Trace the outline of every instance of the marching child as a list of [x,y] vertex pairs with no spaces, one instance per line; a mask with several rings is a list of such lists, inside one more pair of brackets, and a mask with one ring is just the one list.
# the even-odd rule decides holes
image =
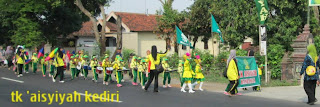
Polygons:
[[177,72],[179,73],[180,79],[180,84],[181,82],[180,86],[182,87],[183,83],[184,83],[182,78],[184,78],[182,76],[183,72],[183,68],[184,62],[181,60],[179,60],[178,71]]
[[83,72],[85,81],[86,79],[87,81],[88,70],[89,66],[88,68],[88,61],[87,63],[88,57],[87,55],[84,55],[82,61],[82,63],[81,63],[83,67],[82,71],[83,69]]
[[71,56],[70,59],[70,63],[69,61],[70,66],[71,76],[71,80],[73,80],[75,76],[76,70],[76,65],[75,67],[76,63],[75,60],[75,56]]
[[203,91],[202,87],[204,79],[205,80],[204,76],[202,72],[202,69],[200,57],[198,54],[196,57],[195,63],[196,61],[195,75],[196,73],[195,80],[196,80],[194,84],[192,85],[194,86],[199,83],[200,83],[199,90],[202,91]]
[[109,55],[107,54],[106,53],[105,58],[102,63],[103,71],[104,75],[104,79],[103,84],[108,85],[108,80],[110,76],[111,78],[111,74],[108,74],[106,70],[108,68],[112,66],[110,61],[109,60]]
[[52,58],[51,60],[50,58],[49,63],[50,68],[49,77],[52,77],[54,75],[55,65],[55,60],[54,62]]
[[96,56],[91,57],[93,58],[91,61],[90,66],[92,70],[93,74],[93,77],[92,81],[97,82],[98,78],[98,74],[96,73],[97,65],[98,67],[98,62]]
[[166,85],[166,81],[168,78],[168,86],[170,89],[171,85],[170,86],[171,79],[170,72],[171,70],[169,64],[167,63],[168,59],[166,58],[164,58],[162,62],[163,70],[164,68],[163,77],[163,88],[164,88],[168,87]]
[[35,53],[33,53],[32,60],[32,65],[33,73],[36,73],[37,69],[38,61],[37,54]]
[[80,73],[80,69],[77,68],[78,65],[79,67],[79,63],[80,59],[78,54],[76,54],[74,60],[74,61],[76,68],[75,76],[78,78]]
[[138,71],[137,66],[138,68],[137,57],[135,56],[133,56],[130,66],[131,70],[132,70],[133,78],[132,85],[138,85],[137,82],[137,69]]
[[146,75],[148,65],[147,64],[145,59],[142,59],[140,64],[139,65],[138,69],[140,77],[141,77],[141,78],[140,82],[143,90],[145,88],[145,84],[147,80]]
[[184,60],[185,60],[184,64],[183,79],[184,83],[181,89],[181,92],[186,92],[185,89],[186,85],[188,85],[189,89],[189,93],[193,93],[196,92],[192,90],[192,87],[191,80],[193,80],[193,75],[195,75],[195,74],[192,69],[190,62],[191,54],[189,53],[185,53],[187,54],[183,56]]
[[49,54],[45,54],[43,58],[41,58],[42,72],[44,78],[46,76],[46,72],[47,68],[46,70],[48,64],[45,60],[45,59],[48,55]]
[[117,54],[116,59],[113,65],[113,68],[116,74],[117,82],[117,87],[122,87],[121,83],[122,81],[121,82],[122,78],[123,80],[122,71],[118,71],[122,69],[124,64],[123,65],[123,61],[122,58],[118,55]]

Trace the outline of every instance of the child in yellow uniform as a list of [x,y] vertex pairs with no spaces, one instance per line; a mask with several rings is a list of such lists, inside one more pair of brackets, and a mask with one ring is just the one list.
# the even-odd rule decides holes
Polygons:
[[180,86],[182,87],[184,82],[183,79],[182,75],[183,73],[183,68],[184,62],[181,60],[179,60],[179,63],[177,73],[178,71],[180,78],[179,76],[180,80]]
[[76,67],[75,56],[71,56],[70,59],[70,63],[69,61],[70,66],[71,76],[71,80],[73,80],[75,76],[76,71]]
[[93,77],[92,81],[97,82],[98,77],[98,73],[97,75],[96,71],[98,64],[98,62],[96,56],[91,57],[93,58],[91,61],[90,65],[93,73]]
[[198,54],[196,57],[198,59],[195,60],[196,64],[195,73],[196,77],[195,75],[196,82],[192,85],[194,86],[199,83],[200,83],[199,90],[202,91],[203,91],[202,86],[205,79],[203,73],[202,74],[202,69],[200,57]]
[[182,92],[186,92],[185,89],[186,85],[188,85],[189,89],[189,93],[194,93],[193,89],[192,91],[192,87],[191,80],[193,79],[193,75],[195,75],[195,74],[192,69],[190,63],[191,54],[189,53],[185,53],[187,54],[183,56],[184,60],[185,60],[184,65],[183,79],[184,83],[181,89]]
[[121,82],[122,78],[123,79],[122,75],[122,71],[117,71],[122,69],[124,64],[123,64],[122,60],[123,61],[121,57],[118,55],[117,56],[115,62],[113,64],[113,70],[115,71],[117,80],[117,87],[122,87]]
[[147,69],[148,71],[148,66],[146,60],[144,59],[142,59],[138,67],[139,74],[141,78],[140,82],[143,90],[145,88],[145,84],[147,81],[146,72],[148,72]]
[[54,59],[50,59],[49,62],[50,70],[49,77],[52,77],[54,74],[55,68],[55,64],[53,60]]
[[84,79],[87,80],[88,70],[88,64],[87,59],[88,61],[88,56],[86,55],[84,55],[81,63],[83,68],[82,70],[83,70]]
[[41,60],[42,69],[43,77],[47,76],[46,75],[46,70],[48,69],[46,69],[48,64],[45,60],[45,59],[48,55],[49,54],[45,54],[43,58]]
[[171,71],[169,64],[167,63],[168,59],[167,58],[163,58],[162,65],[164,69],[163,76],[163,88],[166,88],[167,86],[165,85],[166,83],[167,78],[168,80],[168,88],[169,87],[171,87],[170,83],[171,81],[170,71]]
[[18,70],[19,72],[17,76],[18,77],[24,76],[22,74],[23,66],[25,63],[25,58],[26,58],[22,48],[19,48],[16,54],[16,58],[18,66]]
[[130,66],[131,70],[132,70],[133,78],[132,85],[138,85],[137,82],[137,74],[138,68],[137,57],[135,56],[133,56]]
[[103,84],[108,85],[108,80],[111,75],[112,74],[107,74],[106,69],[112,66],[110,61],[109,60],[109,55],[107,54],[106,53],[105,58],[102,63],[103,71],[104,75],[104,79]]
[[33,53],[32,60],[32,65],[33,73],[36,73],[37,69],[38,60],[37,55],[36,53]]

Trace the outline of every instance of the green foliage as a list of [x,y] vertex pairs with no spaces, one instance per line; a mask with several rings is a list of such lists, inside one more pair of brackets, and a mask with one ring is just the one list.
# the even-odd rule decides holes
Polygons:
[[[198,55],[199,55],[201,60],[201,64],[203,68],[203,72],[206,74],[208,74],[208,70],[209,71],[211,70],[212,62],[214,61],[214,57],[211,53],[210,55],[210,51],[206,50],[200,51],[202,50],[196,49],[194,50],[193,51],[193,55],[197,54]],[[195,55],[194,58],[195,60]],[[195,63],[194,66],[196,65]]]
[[[178,64],[180,59],[177,53],[175,53],[169,56],[166,57],[170,60],[168,60],[168,64],[169,64],[171,68],[172,66],[175,70],[178,66]],[[182,59],[181,58],[181,60],[182,60]]]
[[123,48],[123,53],[121,54],[123,54],[122,58],[123,56],[123,61],[128,61],[129,58],[131,53],[135,53],[136,52],[132,49]]
[[249,53],[245,50],[240,49],[236,50],[236,55],[239,56],[247,56],[247,53]]
[[271,68],[267,68],[271,71],[271,78],[278,79],[281,77],[281,64],[282,58],[285,52],[285,50],[282,45],[276,44],[271,44],[268,48],[268,66]]
[[318,55],[320,52],[320,36],[314,36],[314,43],[316,47]]
[[194,47],[199,37],[204,36],[204,39],[201,41],[207,41],[210,37],[211,39],[211,12],[208,11],[212,8],[213,1],[211,0],[196,0],[193,5],[192,5],[187,9],[190,10],[190,11],[186,17],[189,19],[190,19],[190,21],[185,27],[186,31],[185,29],[184,33],[192,35],[194,37],[193,42],[194,40],[194,45],[193,43]]

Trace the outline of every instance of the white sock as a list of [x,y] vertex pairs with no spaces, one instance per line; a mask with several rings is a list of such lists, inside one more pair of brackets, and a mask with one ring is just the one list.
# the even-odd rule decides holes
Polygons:
[[192,88],[192,84],[190,83],[188,83],[189,91],[193,91]]
[[199,83],[195,82],[192,84],[193,87]]
[[200,89],[202,89],[203,82],[200,82],[199,90]]
[[187,83],[184,83],[181,90],[185,90],[186,84]]

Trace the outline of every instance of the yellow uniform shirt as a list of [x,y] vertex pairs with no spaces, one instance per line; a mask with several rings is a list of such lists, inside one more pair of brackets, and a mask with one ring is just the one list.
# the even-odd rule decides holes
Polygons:
[[167,50],[167,52],[163,54],[157,53],[157,60],[154,60],[153,56],[152,58],[152,54],[150,54],[147,56],[147,60],[145,61],[149,62],[150,60],[151,63],[150,70],[155,70],[156,69],[155,65],[161,64],[160,63],[161,58],[166,56],[168,52]]
[[55,61],[56,67],[61,67],[62,66],[63,67],[65,65],[63,60],[65,56],[63,54],[63,58],[57,57],[60,55],[56,54]]
[[229,80],[238,80],[239,79],[238,76],[239,78],[238,71],[236,64],[234,60],[231,60],[229,63],[227,70],[227,76]]

